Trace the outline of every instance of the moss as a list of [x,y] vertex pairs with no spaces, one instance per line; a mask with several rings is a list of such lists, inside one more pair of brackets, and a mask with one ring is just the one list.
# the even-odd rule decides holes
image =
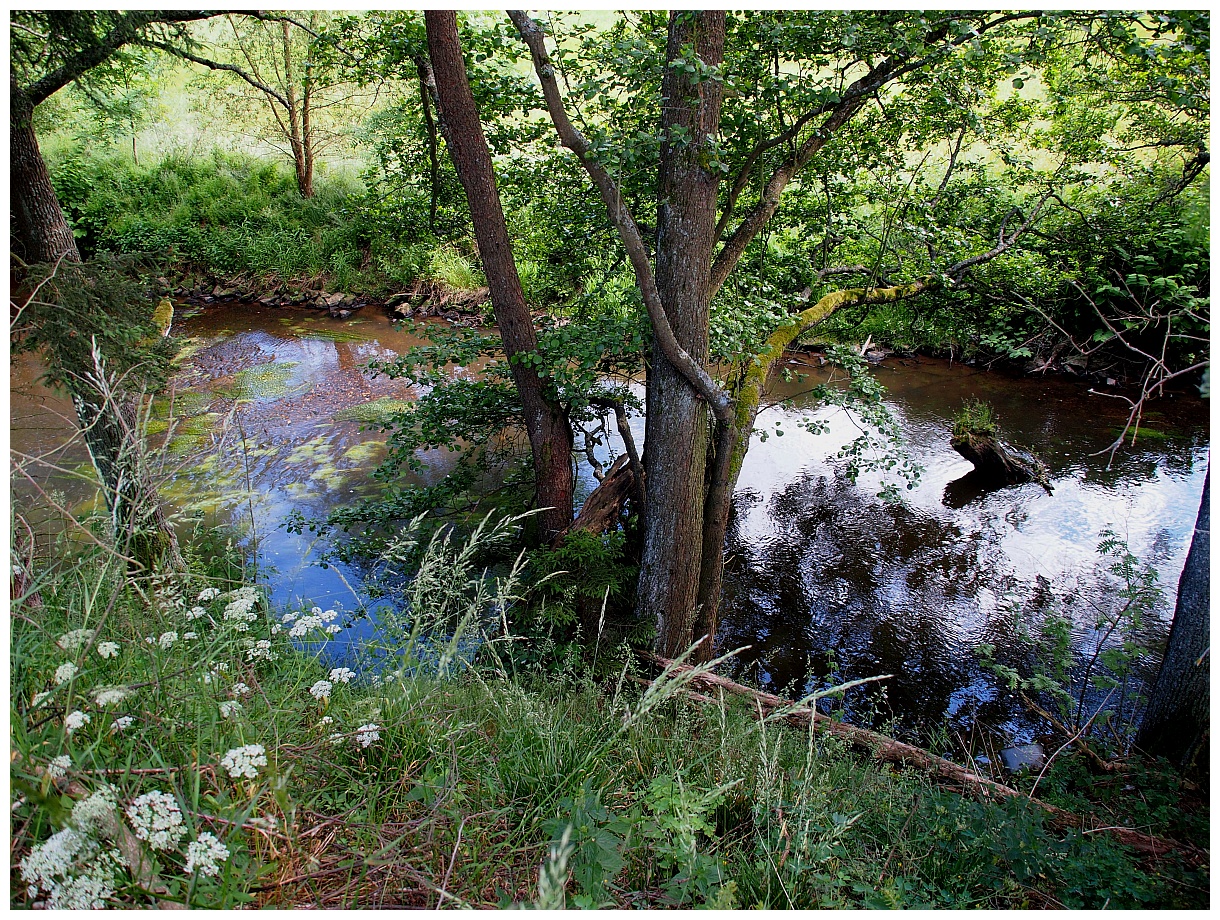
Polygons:
[[295,362],[272,362],[241,371],[234,375],[232,384],[217,389],[214,395],[233,400],[276,399],[302,391],[308,386],[304,381],[293,388],[287,384],[297,366]]
[[365,441],[355,445],[343,453],[343,459],[357,465],[364,465],[384,455],[385,451],[385,445],[378,441]]
[[333,417],[336,421],[356,421],[366,424],[381,424],[387,422],[394,416],[408,411],[413,404],[411,401],[387,397],[383,397],[378,399],[343,409],[335,413]]
[[279,322],[287,327],[286,331],[295,337],[302,339],[327,341],[340,344],[355,342],[364,342],[369,340],[370,335],[366,330],[352,327],[360,327],[368,324],[363,321],[355,320],[347,322],[341,327],[337,326],[331,327],[307,325],[302,324],[289,317],[281,317]]

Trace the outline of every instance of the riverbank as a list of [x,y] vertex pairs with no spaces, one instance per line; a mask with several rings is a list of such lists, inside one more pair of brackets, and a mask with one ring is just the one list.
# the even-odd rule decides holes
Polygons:
[[[161,580],[144,599],[100,549],[26,556],[24,596],[15,603],[12,646],[14,906],[105,906],[434,907],[438,906],[855,908],[862,907],[1199,907],[1207,905],[1207,872],[1167,857],[1141,862],[1106,835],[1054,832],[1043,814],[1021,802],[982,803],[940,788],[925,776],[860,759],[839,737],[758,720],[749,701],[685,694],[694,684],[676,672],[652,680],[621,649],[607,648],[545,676],[518,664],[490,609],[516,593],[512,579],[483,585],[468,548],[432,543],[420,570],[436,606],[466,625],[439,647],[418,629],[398,634],[394,657],[377,671],[335,669],[314,652],[352,625],[334,612],[271,609],[258,585],[214,551],[188,547],[192,570]],[[1138,768],[1124,776],[1142,795],[1121,795],[1062,757],[1040,782],[1038,796],[1079,808],[1091,795],[1110,820],[1206,846],[1206,813]],[[462,630],[482,632],[483,651],[470,661],[457,651]]]

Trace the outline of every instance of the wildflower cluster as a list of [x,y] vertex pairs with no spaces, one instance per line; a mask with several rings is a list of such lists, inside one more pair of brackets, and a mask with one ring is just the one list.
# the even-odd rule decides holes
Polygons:
[[81,628],[72,630],[63,635],[58,639],[56,644],[65,651],[71,652],[78,651],[89,643],[93,638],[95,634],[95,630]]
[[297,612],[284,615],[280,628],[290,623],[289,634],[290,638],[304,638],[315,630],[323,632],[330,636],[337,634],[341,628],[335,621],[339,614],[333,609],[323,610],[319,607],[313,606],[308,613],[302,612]]
[[257,619],[257,615],[254,610],[259,598],[258,589],[252,586],[246,586],[229,593],[229,602],[225,608],[222,617],[224,621],[233,623],[234,629],[240,632],[247,631],[250,623]]
[[204,876],[216,876],[219,872],[222,863],[227,860],[230,854],[229,849],[208,831],[200,834],[197,840],[188,845],[184,872],[189,875],[196,872]]
[[379,726],[374,723],[368,723],[357,728],[357,741],[362,748],[367,748],[380,739]]
[[130,691],[124,687],[99,687],[94,690],[94,698],[97,705],[102,706],[112,705],[121,702],[130,695]]
[[267,766],[267,760],[264,746],[259,744],[251,744],[238,748],[229,750],[221,759],[221,764],[229,773],[231,777],[238,778],[244,776],[251,779],[256,777],[258,768]]
[[56,685],[60,685],[70,681],[75,677],[79,670],[75,664],[70,662],[60,665],[57,669],[54,676],[54,681]]
[[155,791],[137,797],[126,809],[126,814],[137,836],[155,850],[170,850],[176,847],[187,832],[178,803],[172,794]]
[[91,718],[89,714],[81,711],[72,711],[64,718],[64,726],[66,731],[70,734],[79,729],[90,722]]
[[119,869],[119,853],[112,849],[104,850],[93,838],[68,826],[34,848],[20,864],[22,877],[30,886],[30,893],[33,897],[40,891],[48,893],[44,906],[50,909],[84,910],[102,908],[115,891],[115,878]]

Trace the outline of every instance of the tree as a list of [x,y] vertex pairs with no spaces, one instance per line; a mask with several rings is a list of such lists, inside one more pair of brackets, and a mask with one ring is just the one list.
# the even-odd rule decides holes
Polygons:
[[1206,758],[1210,708],[1210,470],[1206,477],[1190,548],[1179,584],[1176,606],[1166,649],[1135,743],[1136,747],[1153,756],[1164,756],[1180,767],[1190,766],[1201,752]]
[[456,13],[452,11],[429,11],[425,14],[429,55],[435,78],[442,132],[466,194],[498,326],[521,404],[534,462],[536,489],[535,504],[541,511],[542,526],[548,541],[572,522],[573,486],[573,433],[565,412],[554,397],[554,384],[539,374],[537,363],[537,338],[519,279],[497,188],[491,159],[470,88],[458,38]]
[[142,326],[128,315],[132,309],[147,311],[147,292],[138,292],[109,266],[84,266],[41,155],[33,122],[34,108],[74,81],[87,81],[102,88],[123,78],[128,49],[156,49],[193,59],[187,24],[217,15],[209,11],[14,11],[11,15],[10,178],[12,216],[11,237],[17,280],[29,286],[16,300],[15,347],[39,347],[46,353],[54,378],[69,390],[114,523],[117,538],[128,537],[135,566],[147,574],[177,555],[176,543],[140,461],[138,410],[141,387],[124,386],[124,380],[146,354],[133,346],[131,335],[140,338]]
[[778,138],[755,143],[739,174],[749,178],[763,153],[772,148],[789,149],[759,189],[757,201],[734,228],[730,218],[748,181],[738,180],[718,221],[718,179],[729,170],[718,135],[724,79],[725,17],[719,13],[670,13],[662,79],[658,161],[656,270],[654,275],[638,224],[598,151],[568,118],[542,31],[523,11],[509,11],[531,52],[551,118],[562,143],[575,153],[595,183],[626,248],[652,325],[654,344],[648,383],[647,431],[644,460],[646,497],[644,546],[638,595],[638,613],[658,623],[658,649],[670,657],[681,653],[696,639],[704,638],[699,657],[712,655],[723,568],[722,551],[732,491],[768,373],[787,345],[835,309],[853,303],[884,302],[915,295],[1006,251],[1036,220],[1047,198],[1043,196],[1014,230],[1001,227],[996,246],[954,264],[949,271],[899,286],[868,287],[830,294],[782,328],[728,386],[718,384],[707,372],[710,303],[779,207],[781,196],[800,170],[883,87],[902,76],[944,63],[960,45],[1025,16],[980,14],[966,22],[952,18],[907,22],[897,49],[868,65],[865,72],[838,92],[803,101],[810,106]]
[[299,192],[303,198],[313,197],[315,161],[366,108],[366,98],[377,95],[345,80],[319,37],[331,17],[329,13],[313,10],[302,13],[299,19],[287,15],[274,19],[225,14],[222,25],[228,39],[217,38],[214,56],[228,61],[224,68],[197,55],[188,58],[210,69],[235,76],[238,82],[231,90],[217,95],[229,114],[228,122],[238,124],[285,155],[292,162]]
[[[17,347],[41,347],[48,355],[53,374],[71,393],[82,431],[100,478],[118,538],[130,536],[129,550],[137,567],[148,574],[177,553],[175,541],[139,461],[136,396],[115,384],[107,369],[106,358],[122,362],[134,352],[106,355],[98,349],[113,343],[117,314],[139,302],[128,285],[110,271],[80,266],[80,255],[43,161],[32,121],[35,107],[68,84],[89,77],[103,83],[121,69],[120,50],[155,33],[164,37],[181,33],[182,25],[209,15],[198,11],[130,12],[115,13],[84,11],[50,12],[21,11],[12,13],[10,128],[10,176],[13,218],[11,233],[14,252],[25,267],[42,263],[45,267],[26,280],[32,285],[19,306],[13,330]],[[140,326],[131,322],[117,337],[139,332]],[[97,334],[86,336],[88,323],[98,322]],[[65,321],[79,328],[63,329]]]

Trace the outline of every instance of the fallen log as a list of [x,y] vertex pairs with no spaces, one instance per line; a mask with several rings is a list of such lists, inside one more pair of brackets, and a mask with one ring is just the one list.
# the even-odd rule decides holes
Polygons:
[[[1208,853],[1188,844],[1147,834],[1133,829],[1112,826],[1093,815],[1080,816],[1035,798],[922,749],[878,733],[842,722],[809,708],[796,710],[783,716],[782,721],[794,727],[808,729],[812,720],[816,729],[841,738],[880,761],[897,765],[916,767],[940,782],[979,799],[1022,798],[1046,812],[1052,826],[1064,830],[1077,830],[1084,834],[1106,832],[1142,857],[1159,858],[1174,852],[1196,867],[1209,865]],[[691,688],[706,691],[723,690],[754,701],[762,717],[780,708],[789,708],[795,705],[792,701],[750,688],[713,673],[703,673],[691,680]],[[689,665],[675,665],[672,660],[641,651],[636,654],[644,660],[662,668],[672,668],[671,674],[693,670]]]
[[964,458],[972,463],[976,471],[988,481],[999,486],[1015,485],[1035,481],[1049,492],[1052,491],[1046,466],[1031,454],[1025,454],[1005,444],[991,435],[972,432],[951,438],[950,446]]

